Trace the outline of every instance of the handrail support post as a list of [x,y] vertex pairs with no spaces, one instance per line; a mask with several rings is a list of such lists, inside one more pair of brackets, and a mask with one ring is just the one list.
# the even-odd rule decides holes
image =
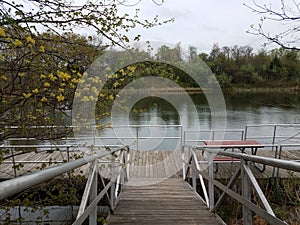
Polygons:
[[[95,173],[92,179],[92,183],[89,196],[89,203],[91,204],[93,200],[97,197],[98,177],[97,170],[93,170],[93,173]],[[92,225],[97,225],[97,204],[91,212],[89,216],[89,224]],[[93,167],[97,165],[96,164],[97,160],[94,160],[93,165]]]
[[[250,202],[251,202],[251,195],[250,182],[246,171],[244,167],[241,167],[242,183],[242,196],[247,200]],[[252,225],[252,213],[250,209],[244,205],[242,206],[243,220],[243,225]],[[241,159],[241,161],[242,165],[247,163],[248,162],[243,159]]]
[[208,164],[209,162],[208,169],[208,174],[210,178],[208,185],[209,197],[209,209],[211,210],[213,209],[215,204],[214,201],[214,185],[212,181],[213,181],[214,177],[213,161],[213,157],[211,153],[209,153],[207,154],[208,160]]

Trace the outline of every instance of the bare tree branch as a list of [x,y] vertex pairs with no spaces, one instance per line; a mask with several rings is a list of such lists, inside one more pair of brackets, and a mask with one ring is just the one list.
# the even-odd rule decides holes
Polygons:
[[[289,1],[287,0],[280,0],[280,7],[275,8],[271,3],[262,5],[253,0],[253,6],[243,4],[253,12],[261,16],[260,22],[257,26],[251,25],[251,30],[248,32],[251,34],[261,36],[267,40],[267,44],[274,43],[285,49],[300,50],[300,33],[299,35],[300,27],[300,3],[294,0]],[[281,32],[275,34],[268,31],[268,25],[273,23],[279,24],[277,25],[285,28],[285,30]]]

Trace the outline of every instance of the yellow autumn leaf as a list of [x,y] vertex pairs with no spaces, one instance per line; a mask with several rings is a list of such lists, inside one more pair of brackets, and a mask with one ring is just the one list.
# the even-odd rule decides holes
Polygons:
[[26,38],[25,38],[27,43],[33,45],[35,44],[35,40],[29,35],[30,36],[26,36]]
[[17,47],[21,47],[23,45],[22,41],[21,41],[17,39],[15,39],[15,42],[14,40],[13,45],[15,45]]
[[98,96],[98,89],[95,87],[93,87],[92,90],[96,96],[97,94]]
[[60,94],[61,95],[56,96],[57,101],[60,102],[64,100],[64,96]]
[[23,95],[26,99],[30,98],[32,94],[30,93],[23,93]]
[[122,70],[121,68],[120,72],[122,76],[123,75],[124,76],[126,74],[123,68]]
[[135,72],[136,68],[136,66],[128,66],[127,68],[130,72],[134,73],[132,72]]
[[47,87],[45,88],[50,87],[50,83],[46,82],[44,83],[44,87]]
[[45,47],[44,46],[40,46],[39,48],[39,52],[44,53],[45,51]]
[[96,100],[95,99],[95,97],[93,96],[89,96],[89,100],[92,101]]
[[82,99],[83,102],[88,102],[89,101],[89,97],[88,96],[84,96]]
[[71,82],[76,83],[80,82],[79,81],[78,79],[74,78],[71,80]]
[[64,80],[67,80],[71,78],[71,75],[65,72],[61,71],[57,71],[57,73],[58,77]]
[[120,85],[118,81],[117,81],[113,84],[113,88],[114,86],[115,88],[119,86]]
[[5,37],[6,35],[4,28],[1,27],[0,30],[0,35],[1,37]]
[[48,76],[51,81],[54,81],[58,78],[56,77],[55,77],[53,73],[50,73]]
[[46,102],[48,99],[45,97],[44,96],[41,100],[42,102]]
[[3,80],[7,80],[8,79],[5,75],[1,75],[1,79]]
[[38,88],[36,88],[32,90],[32,93],[37,94],[39,92]]
[[113,95],[109,95],[108,99],[113,101],[114,99]]

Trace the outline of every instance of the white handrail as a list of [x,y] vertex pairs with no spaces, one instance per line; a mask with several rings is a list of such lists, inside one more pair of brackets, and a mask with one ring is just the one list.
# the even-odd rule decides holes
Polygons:
[[120,150],[121,149],[117,149],[110,152],[106,152],[100,153],[90,156],[86,156],[83,158],[79,159],[60,165],[52,167],[26,175],[5,181],[0,183],[0,201],[8,197],[18,193],[28,188],[53,178],[69,171],[75,169],[84,165],[96,159],[101,158],[108,155]]
[[[214,203],[214,186],[216,186],[225,193],[232,197],[243,205],[243,216],[245,225],[252,224],[252,220],[251,211],[255,212],[270,223],[276,225],[286,225],[286,223],[276,217],[271,207],[256,180],[249,166],[249,162],[258,163],[283,169],[291,170],[296,172],[300,172],[300,162],[264,157],[260,156],[221,150],[216,149],[216,146],[195,146],[192,148],[189,146],[188,150],[192,152],[187,163],[188,168],[187,173],[191,169],[193,173],[192,176],[194,180],[195,172],[208,181],[209,191],[209,206],[212,211],[216,211],[217,207],[219,207],[224,198],[224,194],[221,195],[215,206]],[[200,169],[195,151],[200,150],[205,152],[209,155],[220,155],[239,159],[240,166],[239,167],[226,186],[215,179],[214,178],[212,170],[213,170],[212,163],[208,167],[208,172]],[[249,188],[250,183],[252,185],[262,203],[265,209],[260,208],[257,204],[252,203]],[[233,190],[231,188],[240,175],[242,179],[242,195],[241,195]],[[201,185],[204,193],[206,192],[206,186]],[[193,179],[193,185],[197,184]]]

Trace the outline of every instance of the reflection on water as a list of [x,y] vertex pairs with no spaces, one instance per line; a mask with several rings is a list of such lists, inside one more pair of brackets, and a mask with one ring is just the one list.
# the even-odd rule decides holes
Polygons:
[[300,118],[299,114],[300,110],[300,95],[298,94],[268,93],[270,94],[262,93],[246,93],[242,94],[228,95],[225,97],[227,109],[227,117],[228,127],[237,128],[242,128],[248,124],[281,124],[300,123]]
[[[226,109],[226,118],[223,117],[223,112],[220,112],[220,116],[216,118],[221,121],[226,120],[227,124],[227,129],[244,129],[246,125],[253,124],[267,124],[300,123],[300,119],[299,115],[300,109],[300,96],[296,94],[286,94],[276,93],[272,94],[248,93],[230,94],[225,95]],[[180,105],[175,108],[173,105],[162,98],[154,97],[149,97],[142,99],[133,106],[129,113],[114,115],[113,122],[113,127],[124,124],[123,121],[128,121],[129,116],[129,125],[139,125],[143,126],[152,125],[175,125],[186,124],[185,130],[206,130],[211,129],[211,113],[209,105],[204,94],[192,94],[191,97],[196,107],[198,114],[193,112],[189,105],[183,99]],[[130,134],[132,138],[136,136],[145,137],[151,135],[156,138],[161,137],[164,135],[170,137],[180,136],[182,131],[179,130],[178,127],[165,127],[164,134],[160,133],[159,129],[152,127],[150,131],[146,128],[141,127],[138,129],[129,129],[120,132],[116,135],[125,136]],[[167,140],[163,143],[160,139],[160,143],[156,146],[170,146],[171,140]],[[171,93],[171,97],[177,100],[181,98],[180,94]],[[106,136],[114,135],[112,131],[102,134]],[[266,131],[262,130],[261,133],[255,133],[261,136]],[[138,145],[132,140],[130,145]],[[197,138],[199,134],[195,133],[194,138]],[[200,127],[194,121],[199,121]],[[107,118],[106,123],[112,118]],[[181,140],[177,140],[178,144]]]
[[[181,94],[172,93],[165,99],[176,98],[177,103],[176,107],[162,97],[146,97],[135,103],[133,107],[125,112],[121,112],[114,115],[113,119],[109,117],[105,118],[100,124],[113,122],[113,129],[100,130],[89,132],[82,132],[86,135],[81,138],[96,134],[96,138],[91,137],[90,144],[121,145],[130,145],[133,149],[146,150],[158,149],[162,150],[179,149],[183,130],[200,130],[205,133],[203,138],[211,140],[212,136],[209,132],[206,133],[203,131],[211,129],[211,110],[204,94],[194,94],[190,95],[194,105],[192,106],[185,101],[186,98]],[[237,94],[229,94],[225,95],[226,109],[226,118],[222,112],[216,113],[218,121],[227,121],[226,129],[245,129],[245,126],[251,124],[300,124],[300,94],[268,93],[241,93]],[[273,132],[271,128],[257,128],[247,132],[251,137],[267,136],[272,136]],[[300,139],[300,131],[299,126],[292,129],[281,127],[276,130],[287,136],[294,136]],[[240,135],[238,132],[229,136],[224,137],[228,139],[238,139]],[[53,144],[55,140],[49,141],[36,140],[37,144]],[[194,132],[190,138],[199,140],[199,132]],[[14,144],[28,144],[23,140],[19,142],[10,141]],[[67,143],[63,140],[54,144],[62,144]],[[197,110],[197,114],[193,109],[194,106]],[[185,127],[176,126],[185,124]],[[280,141],[288,139],[284,137]],[[66,142],[70,144],[69,138]],[[30,144],[36,143],[31,141]]]
[[[229,94],[225,95],[227,128],[243,128],[248,124],[265,124],[300,123],[300,95],[296,94],[286,94],[276,93],[272,94],[258,93],[241,93],[237,94]],[[161,118],[165,124],[175,125],[173,124],[182,124],[183,120],[187,121],[189,128],[196,128],[192,122],[194,118],[197,118],[200,122],[201,129],[211,129],[210,119],[211,121],[210,109],[204,94],[194,94],[190,96],[195,104],[198,114],[198,115],[193,114],[183,100],[181,107],[176,109],[180,111],[180,113],[169,103],[164,99],[153,97],[146,98],[136,103],[130,113],[130,120],[131,124],[147,125],[153,118]],[[180,98],[180,97],[173,94],[174,98]],[[184,118],[180,118],[179,115],[184,115]]]

